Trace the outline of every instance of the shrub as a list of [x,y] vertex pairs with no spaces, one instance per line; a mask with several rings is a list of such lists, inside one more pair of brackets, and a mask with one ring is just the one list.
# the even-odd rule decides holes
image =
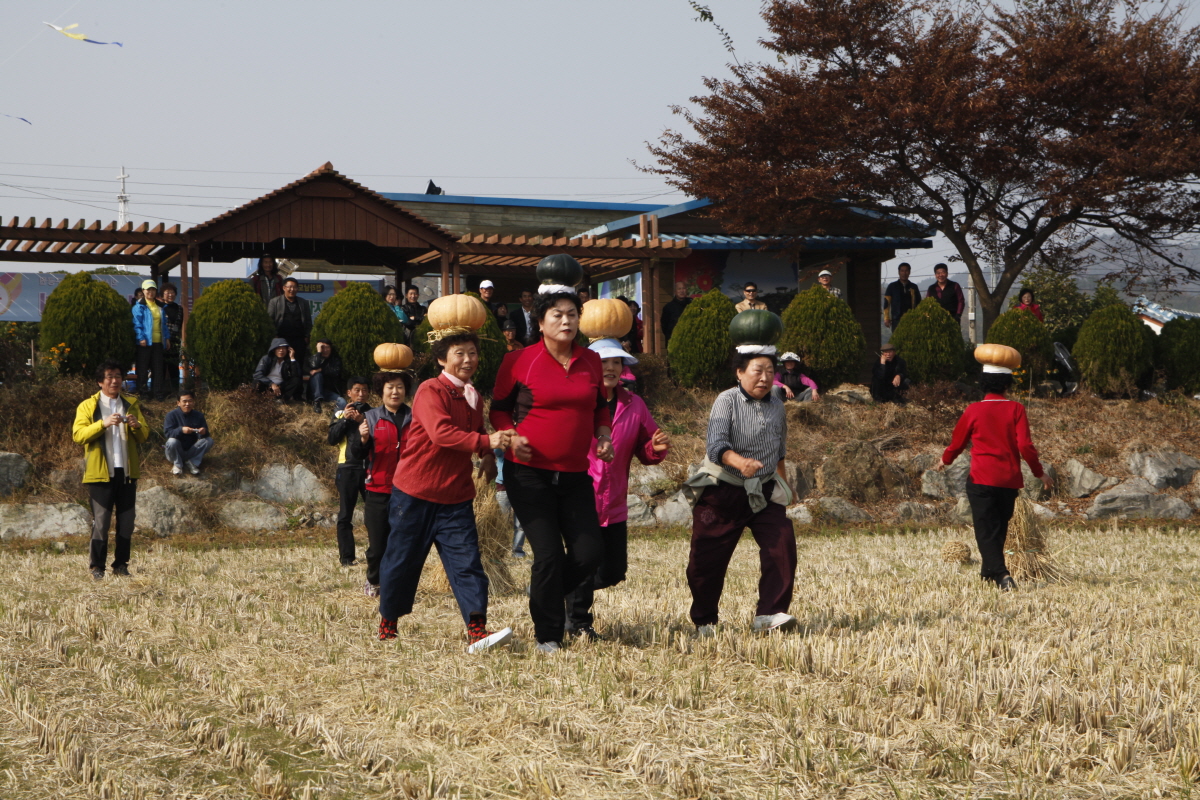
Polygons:
[[1029,311],[1013,309],[1000,315],[990,328],[986,339],[988,343],[1002,344],[1015,348],[1022,356],[1022,367],[1031,371],[1035,380],[1041,380],[1053,364],[1053,345],[1048,328]]
[[1180,389],[1190,394],[1200,392],[1200,319],[1176,318],[1166,323],[1157,338],[1158,364],[1165,372],[1167,389]]
[[727,388],[732,382],[729,364],[732,346],[729,334],[729,325],[736,313],[734,303],[717,287],[691,302],[681,316],[668,345],[668,352],[672,376],[681,386]]
[[106,282],[94,279],[90,274],[80,273],[66,276],[55,288],[46,300],[40,326],[39,347],[45,353],[64,343],[69,350],[59,363],[58,371],[70,374],[88,374],[104,359],[113,358],[128,366],[132,365],[136,351],[132,313],[129,303]]
[[1083,380],[1095,393],[1133,395],[1139,382],[1150,372],[1152,365],[1152,351],[1143,331],[1146,325],[1123,304],[1107,305],[1091,314],[1081,328],[1073,354],[1082,374]]
[[202,378],[213,390],[229,390],[249,382],[259,359],[266,354],[275,330],[260,298],[247,283],[237,280],[227,280],[211,285],[197,299],[188,320],[186,330],[188,350],[194,359]]
[[959,325],[949,313],[933,298],[926,298],[914,309],[903,316],[891,339],[908,365],[910,381],[920,384],[928,384],[940,381],[953,381],[961,374],[964,364],[964,346]]
[[782,315],[784,330],[778,346],[781,352],[792,351],[800,355],[821,390],[831,389],[844,382],[857,380],[863,367],[866,345],[862,327],[855,318],[848,304],[819,285],[797,294]]
[[[488,394],[492,391],[500,364],[507,351],[502,333],[493,315],[488,313],[484,324],[479,330],[480,340],[480,364],[475,377],[472,382],[481,393]],[[436,376],[441,371],[437,361],[431,357],[427,338],[432,326],[427,315],[414,331],[411,347],[417,356],[414,365],[418,379],[425,380]],[[469,296],[479,298],[478,293],[468,291]],[[588,344],[585,338],[582,345]]]
[[310,353],[314,349],[316,340],[329,339],[344,362],[344,376],[369,375],[379,370],[373,359],[374,347],[385,342],[404,342],[404,327],[380,294],[364,281],[350,282],[323,305],[315,320],[310,338]]

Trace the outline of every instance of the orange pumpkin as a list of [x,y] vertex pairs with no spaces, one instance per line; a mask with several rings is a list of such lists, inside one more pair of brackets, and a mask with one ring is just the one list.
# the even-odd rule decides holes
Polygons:
[[619,338],[627,334],[633,326],[633,315],[628,305],[619,299],[593,299],[584,304],[580,320],[579,330],[590,339],[610,337]]
[[381,370],[390,371],[397,371],[407,369],[412,363],[414,356],[412,350],[406,345],[395,343],[382,343],[374,349],[373,356],[375,363]]
[[991,343],[978,345],[974,352],[974,356],[978,363],[1008,368],[1014,371],[1021,366],[1021,354],[1015,349],[1009,346]]
[[437,330],[454,327],[462,327],[476,332],[484,324],[488,311],[479,299],[463,294],[453,294],[441,297],[431,302],[428,308],[427,316],[433,329]]

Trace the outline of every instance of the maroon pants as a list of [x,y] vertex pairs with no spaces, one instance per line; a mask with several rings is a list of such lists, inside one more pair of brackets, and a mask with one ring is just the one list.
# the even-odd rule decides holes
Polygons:
[[[744,529],[749,527],[759,547],[761,571],[756,615],[768,615],[787,611],[792,599],[797,562],[796,541],[793,525],[781,504],[771,502],[760,512],[752,513],[745,488],[722,482],[716,486],[707,488],[693,509],[693,528],[687,577],[693,598],[690,615],[696,626],[718,623],[718,608],[729,562]],[[773,480],[764,485],[764,493],[769,497],[774,485]]]

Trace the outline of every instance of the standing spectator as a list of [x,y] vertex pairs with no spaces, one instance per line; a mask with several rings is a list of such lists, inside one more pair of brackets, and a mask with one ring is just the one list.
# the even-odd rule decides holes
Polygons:
[[497,475],[495,479],[497,504],[506,517],[511,517],[513,524],[513,532],[512,555],[517,558],[525,558],[526,554],[524,550],[525,534],[509,500],[503,477],[504,453],[503,449],[494,449],[493,453],[496,459],[497,467]]
[[903,404],[907,402],[905,395],[910,385],[905,361],[897,353],[896,346],[889,342],[881,348],[879,362],[873,366],[871,388],[872,398],[879,403],[889,402]]
[[268,314],[276,328],[276,335],[285,339],[294,350],[298,361],[302,365],[306,363],[309,337],[312,326],[311,306],[307,300],[298,297],[298,281],[291,276],[283,281],[282,295],[273,298],[268,304]]
[[268,305],[271,300],[283,294],[283,278],[279,272],[276,260],[271,255],[259,258],[257,270],[250,276],[249,281],[252,287],[261,299],[264,305]]
[[342,409],[336,411],[330,424],[327,439],[328,444],[338,447],[338,466],[335,475],[335,483],[339,496],[339,510],[337,520],[337,541],[341,566],[352,566],[356,564],[355,543],[353,533],[353,516],[360,496],[365,501],[365,459],[348,451],[351,438],[359,436],[359,427],[371,409],[368,400],[370,393],[370,383],[366,377],[351,377],[347,392],[349,403]]
[[643,349],[643,332],[644,334],[643,322],[640,316],[640,306],[636,301],[630,300],[625,300],[633,317],[633,323],[629,331],[620,340],[623,345],[625,350],[630,353],[641,353]]
[[165,283],[161,289],[163,313],[166,317],[169,336],[169,346],[164,352],[164,371],[168,390],[170,394],[174,394],[178,391],[180,371],[183,319],[183,309],[175,300],[177,293],[176,287],[170,283]]
[[329,339],[318,340],[315,351],[309,358],[306,366],[310,380],[309,385],[311,390],[314,411],[320,415],[322,402],[333,402],[338,410],[345,408],[346,400],[340,395],[342,381],[343,363]]
[[817,383],[807,372],[800,356],[793,352],[785,352],[780,359],[783,369],[775,375],[774,384],[782,389],[786,399],[802,402],[815,401],[819,400],[820,396]]
[[818,278],[818,284],[828,291],[833,296],[840,298],[842,294],[841,289],[833,286],[832,283],[833,273],[827,269],[819,271]]
[[675,282],[674,298],[664,306],[662,312],[662,328],[666,342],[669,343],[671,336],[683,313],[691,302],[691,298],[687,294],[686,287],[683,282]]
[[388,545],[391,529],[389,518],[389,504],[400,458],[402,441],[412,416],[405,400],[410,394],[412,375],[407,372],[378,372],[373,379],[373,387],[383,400],[382,405],[367,411],[355,434],[351,436],[349,449],[355,459],[363,462],[365,470],[364,521],[368,536],[365,594],[369,597],[379,597],[380,566]]
[[1015,310],[1024,310],[1029,312],[1035,316],[1038,320],[1044,323],[1044,316],[1040,306],[1036,303],[1034,291],[1031,289],[1023,287],[1020,292],[1019,297],[1019,304],[1015,306]]
[[179,395],[177,408],[170,411],[164,421],[164,432],[166,439],[164,449],[167,460],[172,462],[172,475],[182,475],[185,461],[191,475],[199,475],[202,459],[214,443],[204,415],[196,409],[195,396],[190,392],[185,391]]
[[928,288],[926,297],[936,299],[945,310],[952,315],[956,322],[960,322],[965,305],[965,299],[960,285],[956,282],[948,280],[948,266],[944,263],[939,263],[934,267],[935,283]]
[[407,328],[409,327],[410,321],[408,316],[400,302],[399,295],[397,289],[394,285],[385,285],[383,292],[383,296],[385,301],[396,317],[399,322]]
[[112,567],[114,575],[127,576],[136,511],[136,483],[139,476],[139,445],[145,441],[149,433],[137,398],[119,393],[125,376],[125,366],[110,358],[101,363],[95,373],[100,391],[78,405],[72,431],[73,441],[84,446],[85,456],[84,484],[88,491],[93,518],[89,566],[92,577],[99,581],[105,574],[108,546],[108,530],[116,512],[116,546]]
[[534,293],[529,289],[520,291],[520,309],[511,317],[516,325],[516,337],[524,345],[531,345],[540,335],[534,303]]
[[920,301],[920,291],[918,286],[909,280],[911,272],[911,265],[905,262],[898,265],[898,280],[891,283],[887,286],[883,300],[883,307],[885,324],[890,329],[895,330],[904,314],[916,307]]
[[576,294],[568,291],[540,295],[536,314],[543,335],[541,342],[505,356],[497,375],[490,412],[493,427],[501,432],[517,428],[505,466],[504,482],[513,507],[534,550],[530,591],[530,609],[539,653],[552,654],[560,650],[565,627],[564,597],[593,575],[604,554],[592,480],[587,471],[590,450],[602,461],[612,460],[611,418],[604,393],[600,356],[576,343],[581,305]]
[[735,305],[736,312],[740,312],[751,309],[762,310],[767,310],[767,304],[758,299],[759,291],[756,283],[752,282],[747,282],[743,287],[743,300]]
[[590,288],[586,287],[578,289],[578,295],[580,299],[581,304],[587,303],[591,298]]
[[144,298],[144,294],[143,290],[140,286],[136,288],[134,293],[130,301],[131,306],[135,305]]
[[507,317],[507,305],[502,302],[494,300],[495,292],[494,285],[491,280],[485,280],[480,283],[479,292],[481,298],[485,306],[492,314],[499,326]]
[[405,292],[406,300],[402,308],[409,320],[406,324],[408,343],[411,347],[414,330],[422,323],[427,311],[426,307],[419,302],[420,291],[414,286],[410,286]]
[[267,353],[258,363],[252,378],[257,392],[271,391],[277,399],[284,402],[303,401],[303,384],[300,365],[296,358],[294,349],[290,347],[285,339],[278,337],[273,340]]
[[138,393],[144,399],[148,399],[152,390],[156,400],[164,400],[167,389],[167,379],[164,373],[164,355],[170,344],[170,335],[165,314],[162,306],[157,299],[157,286],[153,280],[147,279],[142,283],[143,298],[132,307],[135,336],[137,343],[137,362],[136,366]]
[[502,331],[505,340],[506,352],[512,352],[523,348],[524,346],[518,339],[516,322],[512,319],[506,319],[503,324]]

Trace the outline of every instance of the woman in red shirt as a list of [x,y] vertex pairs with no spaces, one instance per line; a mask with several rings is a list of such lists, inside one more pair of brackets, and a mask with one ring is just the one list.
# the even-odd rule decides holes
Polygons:
[[1035,300],[1035,295],[1032,289],[1023,288],[1019,295],[1019,304],[1014,308],[1017,310],[1024,310],[1029,312],[1035,316],[1038,320],[1044,323],[1044,318],[1042,310]]
[[612,460],[611,417],[605,396],[600,355],[576,343],[582,304],[575,292],[560,286],[542,286],[534,313],[543,337],[524,349],[506,354],[498,372],[490,412],[492,426],[498,430],[515,429],[510,456],[504,459],[504,482],[512,506],[535,552],[531,569],[530,606],[539,651],[548,654],[559,651],[565,627],[564,597],[595,573],[604,554],[592,480],[588,473],[588,452],[607,462]]
[[1022,457],[1048,490],[1054,485],[1052,479],[1044,472],[1031,438],[1026,412],[1023,404],[1004,398],[1013,383],[1011,369],[985,363],[980,385],[986,395],[983,401],[969,405],[956,425],[950,445],[943,454],[939,470],[953,462],[970,442],[972,446],[970,473],[966,489],[971,507],[977,543],[981,558],[981,578],[992,581],[1003,591],[1012,591],[1016,586],[1006,567],[1004,552],[1008,524],[1013,514],[1018,491],[1025,485],[1019,463]]

